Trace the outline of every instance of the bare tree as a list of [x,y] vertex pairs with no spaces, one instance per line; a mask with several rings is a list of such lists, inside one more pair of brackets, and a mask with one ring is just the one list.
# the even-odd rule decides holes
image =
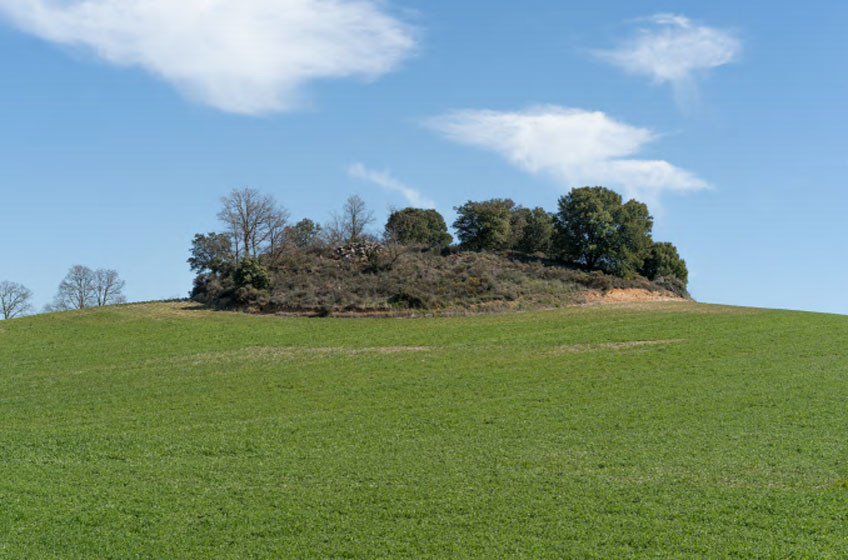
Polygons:
[[45,311],[60,311],[124,303],[126,299],[123,294],[124,282],[115,270],[107,269],[93,270],[83,265],[74,265],[60,284],[56,295],[52,303],[45,307]]
[[332,214],[331,221],[326,228],[328,241],[340,241],[344,243],[355,243],[362,240],[367,227],[375,221],[374,213],[366,207],[365,202],[357,195],[351,195],[344,203],[341,214]]
[[73,265],[65,277],[60,284],[52,305],[50,308],[57,311],[61,310],[78,309],[89,307],[95,304],[96,298],[94,290],[95,282],[95,273],[90,268],[80,265]]
[[11,319],[28,313],[32,308],[30,301],[32,296],[32,292],[24,286],[20,284],[6,281],[0,282],[0,313],[3,319]]
[[267,220],[267,251],[272,254],[286,244],[286,239],[285,232],[287,225],[289,214],[285,209],[278,207],[269,213]]
[[289,214],[285,209],[277,205],[276,199],[269,195],[263,195],[254,188],[235,189],[227,196],[220,199],[223,206],[217,217],[227,225],[228,233],[232,238],[235,260],[239,261],[245,257],[257,257],[263,252],[275,249],[279,245]]
[[94,283],[93,288],[94,300],[95,306],[101,306],[118,304],[127,302],[123,293],[123,289],[125,286],[125,281],[120,278],[117,271],[110,269],[99,269],[94,272]]
[[347,242],[347,236],[341,214],[332,213],[329,223],[326,223],[322,229],[322,237],[327,246],[331,248],[341,246]]

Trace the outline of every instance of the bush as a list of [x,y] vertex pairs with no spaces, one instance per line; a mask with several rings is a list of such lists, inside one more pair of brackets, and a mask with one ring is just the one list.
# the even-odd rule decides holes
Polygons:
[[666,242],[656,242],[651,246],[650,251],[639,272],[650,280],[654,280],[658,278],[675,278],[680,282],[685,290],[688,280],[688,272],[685,261],[680,257],[676,248],[673,244]]
[[675,294],[681,297],[690,298],[686,285],[683,281],[673,276],[665,277],[660,276],[654,280],[654,284]]
[[237,287],[251,287],[260,290],[267,290],[271,285],[271,280],[265,268],[258,259],[250,258],[245,258],[237,267],[234,273],[233,277]]

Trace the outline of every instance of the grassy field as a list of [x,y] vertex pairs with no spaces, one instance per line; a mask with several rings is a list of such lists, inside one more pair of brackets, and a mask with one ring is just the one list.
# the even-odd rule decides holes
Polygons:
[[673,303],[576,308],[520,314],[434,319],[319,319],[252,316],[189,309],[191,304],[147,304],[0,321],[0,558],[523,558],[678,558],[711,557],[848,558],[848,317]]

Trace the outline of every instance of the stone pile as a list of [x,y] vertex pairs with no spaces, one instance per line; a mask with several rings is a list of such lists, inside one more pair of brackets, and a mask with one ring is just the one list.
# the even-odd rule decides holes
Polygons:
[[380,243],[372,242],[359,242],[338,247],[333,250],[332,257],[337,260],[348,261],[367,261],[370,254],[384,254],[386,251],[386,247]]

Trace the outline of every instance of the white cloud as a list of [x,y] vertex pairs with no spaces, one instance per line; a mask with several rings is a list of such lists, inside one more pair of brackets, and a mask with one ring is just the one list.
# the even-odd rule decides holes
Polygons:
[[348,174],[352,177],[375,184],[388,191],[400,193],[412,207],[431,209],[436,207],[435,203],[431,200],[425,197],[417,190],[409,187],[391,175],[389,171],[377,171],[369,169],[361,163],[354,163],[348,169]]
[[533,174],[542,173],[555,177],[565,188],[600,185],[614,188],[648,203],[657,204],[659,195],[667,191],[686,192],[709,188],[708,183],[689,172],[662,160],[637,159],[631,158],[657,137],[653,131],[613,120],[604,113],[556,106],[537,106],[521,112],[501,112],[486,110],[460,110],[429,120],[424,123],[455,142],[493,150],[514,165]]
[[394,69],[416,47],[411,28],[384,11],[379,0],[0,0],[0,15],[4,14],[18,27],[45,40],[66,45],[86,47],[108,62],[116,65],[141,67],[171,83],[191,98],[225,111],[248,114],[290,110],[298,106],[300,88],[313,80],[350,77],[375,78]]
[[669,14],[659,14],[646,19],[650,25],[639,30],[637,34],[615,50],[595,51],[596,55],[632,73],[651,77],[655,83],[670,83],[680,99],[694,94],[694,77],[697,72],[728,64],[737,58],[741,50],[741,41],[728,31],[696,24],[684,16]]

